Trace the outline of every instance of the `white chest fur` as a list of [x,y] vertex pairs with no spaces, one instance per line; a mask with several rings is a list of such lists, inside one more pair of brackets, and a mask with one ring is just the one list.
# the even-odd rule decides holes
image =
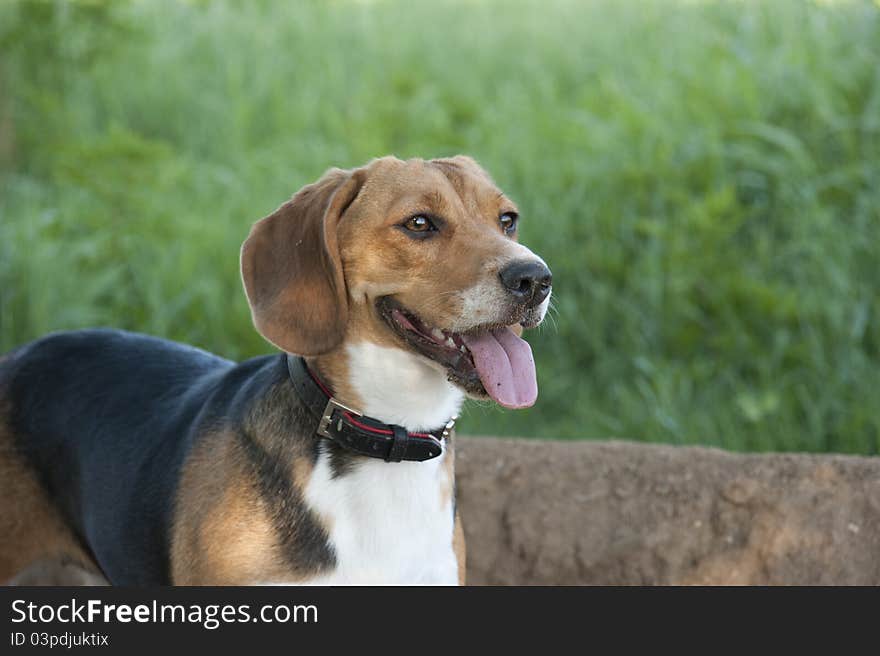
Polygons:
[[[453,549],[453,502],[449,493],[451,469],[444,460],[453,455],[446,452],[444,444],[444,454],[426,462],[387,463],[381,460],[365,458],[343,476],[333,478],[328,455],[322,451],[305,491],[305,503],[327,523],[337,564],[333,571],[307,582],[315,584],[456,584],[458,579],[457,563]],[[459,412],[464,396],[462,392],[447,381],[444,374],[409,352],[365,342],[348,346],[352,385],[360,397],[364,414],[384,422],[399,424],[411,431],[428,430],[442,425]]]
[[336,554],[336,569],[307,583],[329,585],[368,584],[456,584],[458,569],[452,545],[453,515],[451,499],[442,497],[441,490],[446,484],[447,470],[443,465],[444,455],[425,462],[388,463],[377,459],[365,460],[343,476],[334,479],[327,455],[322,453],[305,492],[305,502],[329,525],[330,541]]

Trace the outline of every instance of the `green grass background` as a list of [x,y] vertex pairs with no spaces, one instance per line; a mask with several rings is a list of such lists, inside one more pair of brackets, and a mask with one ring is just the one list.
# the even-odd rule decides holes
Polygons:
[[539,367],[540,402],[530,411],[507,412],[472,404],[463,421],[464,432],[571,438],[625,437],[639,440],[717,445],[738,450],[796,450],[877,454],[880,435],[880,10],[876,2],[492,1],[480,2],[5,2],[0,5],[0,351],[57,329],[107,324],[186,341],[235,359],[271,351],[252,327],[237,271],[237,251],[250,225],[331,165],[349,167],[386,153],[429,157],[469,152],[522,207],[522,239],[545,257],[554,271],[556,315],[530,337]]

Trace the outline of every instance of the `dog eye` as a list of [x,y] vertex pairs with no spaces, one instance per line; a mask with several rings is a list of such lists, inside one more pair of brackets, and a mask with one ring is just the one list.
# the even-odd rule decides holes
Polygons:
[[518,216],[515,212],[506,212],[499,217],[499,221],[503,231],[507,235],[511,235],[516,231]]
[[402,226],[407,230],[416,233],[427,233],[436,231],[437,229],[433,222],[425,216],[421,215],[417,215],[408,219]]

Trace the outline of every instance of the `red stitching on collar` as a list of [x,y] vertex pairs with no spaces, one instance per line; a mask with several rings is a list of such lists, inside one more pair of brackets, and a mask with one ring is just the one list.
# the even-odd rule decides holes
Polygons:
[[[344,415],[349,422],[361,429],[376,434],[389,435],[393,435],[393,431],[385,429],[374,428],[360,422],[347,412],[343,412]],[[416,437],[428,439],[436,439],[433,435],[425,433],[412,432],[407,434],[412,437]]]

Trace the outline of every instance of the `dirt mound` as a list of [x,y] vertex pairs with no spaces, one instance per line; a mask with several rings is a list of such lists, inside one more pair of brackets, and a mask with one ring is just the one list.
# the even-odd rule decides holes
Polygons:
[[475,438],[457,438],[457,475],[458,497],[468,542],[468,584],[851,584],[880,585],[880,458],[789,454],[740,455],[707,448],[658,446],[621,442],[569,442]]

